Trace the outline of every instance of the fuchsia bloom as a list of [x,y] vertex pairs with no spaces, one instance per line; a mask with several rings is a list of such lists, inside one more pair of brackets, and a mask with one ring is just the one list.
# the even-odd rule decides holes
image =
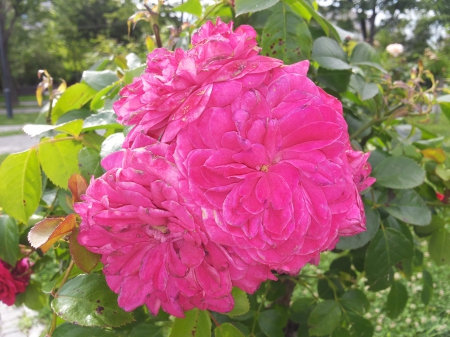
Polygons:
[[165,142],[173,140],[180,129],[190,122],[196,119],[208,106],[221,106],[229,104],[241,91],[243,87],[254,87],[263,81],[267,73],[271,69],[283,65],[280,60],[258,55],[260,48],[256,47],[256,32],[250,26],[241,26],[233,32],[231,23],[227,24],[223,23],[218,19],[217,26],[208,21],[192,38],[193,48],[188,51],[178,49],[173,53],[165,49],[157,49],[148,55],[147,62],[147,69],[143,75],[134,79],[133,83],[123,88],[120,94],[122,98],[113,105],[118,117],[118,122],[127,125],[136,125],[129,134],[125,142],[126,147],[142,132]]
[[13,269],[9,264],[4,261],[0,260],[0,300],[7,305],[10,306],[14,304],[16,295],[25,291],[30,279],[31,272],[30,265],[28,258],[24,258],[17,262]]
[[82,219],[79,241],[91,251],[101,254],[107,281],[112,290],[119,294],[119,305],[129,311],[145,303],[155,315],[161,307],[167,312],[177,316],[194,307],[224,312],[233,308],[232,285],[253,293],[263,281],[274,278],[270,270],[295,275],[307,263],[318,263],[321,251],[333,249],[340,236],[354,235],[365,229],[364,209],[359,193],[373,183],[366,154],[352,150],[340,102],[326,93],[307,78],[308,61],[284,67],[279,60],[258,55],[254,29],[244,25],[232,32],[232,24],[225,24],[218,20],[216,26],[208,21],[192,38],[193,47],[190,51],[157,49],[148,56],[146,72],[121,91],[122,98],[114,105],[120,123],[134,126],[125,139],[123,151],[110,155],[101,163],[108,171],[100,178],[92,181],[82,202],[75,206]]
[[148,149],[128,150],[123,155],[122,168],[111,169],[102,177],[91,182],[84,198],[85,202],[75,206],[83,221],[79,237],[80,242],[93,252],[102,254],[103,270],[108,284],[112,290],[119,294],[119,305],[126,310],[132,310],[145,303],[155,316],[160,308],[173,315],[183,316],[183,312],[196,307],[204,310],[209,309],[220,312],[230,311],[235,306],[231,294],[232,284],[253,293],[262,281],[273,277],[266,266],[250,266],[225,248],[211,241],[204,232],[201,220],[201,208],[189,202],[189,195],[182,193],[185,183],[175,166],[166,159],[155,154],[164,152],[164,146],[154,146],[151,153]]

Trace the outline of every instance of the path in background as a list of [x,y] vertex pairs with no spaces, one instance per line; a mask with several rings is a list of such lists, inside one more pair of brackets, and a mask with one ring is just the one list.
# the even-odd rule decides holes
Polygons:
[[[19,308],[12,306],[10,307],[0,302],[0,337],[39,337],[46,327],[41,324],[36,324],[36,317],[37,313],[25,307],[19,307]],[[20,326],[27,326],[28,328],[21,332]]]
[[[15,135],[0,137],[0,155],[24,151],[37,144],[39,141],[38,137],[33,138],[25,134],[21,134],[19,135]],[[21,107],[13,108],[13,114],[34,113],[39,113],[42,108],[38,106],[36,101],[24,101],[20,103]],[[20,131],[24,125],[0,125],[0,132],[13,131]],[[6,111],[4,102],[0,102],[0,115],[6,115]]]

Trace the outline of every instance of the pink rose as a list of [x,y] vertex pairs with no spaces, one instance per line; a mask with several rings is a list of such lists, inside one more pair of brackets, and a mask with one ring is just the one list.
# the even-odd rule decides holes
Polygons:
[[[233,253],[229,253],[225,248],[211,241],[206,234],[201,221],[202,209],[190,202],[189,195],[185,194],[186,183],[174,165],[166,159],[142,148],[138,150],[128,150],[122,153],[122,159],[114,158],[113,162],[122,161],[121,168],[111,169],[100,178],[92,181],[84,197],[84,202],[76,204],[75,208],[82,218],[80,229],[79,242],[95,253],[102,254],[103,270],[108,284],[113,291],[119,294],[119,305],[129,311],[145,303],[153,314],[157,314],[160,307],[172,315],[183,317],[183,312],[196,307],[203,310],[208,309],[220,312],[227,312],[233,308],[234,302],[231,293],[232,285],[237,285],[249,292],[255,291],[261,282],[273,277],[266,266],[249,266]],[[164,148],[152,148],[156,152],[164,152]]]
[[364,209],[354,181],[354,173],[360,174],[359,165],[366,165],[366,157],[360,159],[361,163],[354,163],[358,168],[351,167],[347,158],[348,132],[339,101],[325,93],[306,77],[307,61],[297,65],[273,70],[271,75],[258,88],[245,90],[228,106],[207,109],[199,118],[180,131],[178,135],[174,157],[178,166],[190,184],[191,193],[200,206],[217,210],[215,217],[204,217],[206,228],[212,240],[230,247],[248,263],[259,263],[281,272],[296,274],[306,263],[317,261],[321,251],[334,248],[339,235],[353,235],[365,229]]
[[207,107],[228,105],[243,88],[257,86],[264,80],[268,70],[281,66],[282,61],[258,55],[260,48],[256,47],[256,32],[249,26],[240,26],[233,32],[232,23],[226,24],[218,19],[216,25],[208,21],[192,38],[193,49],[186,51],[178,49],[174,52],[163,49],[157,49],[148,55],[146,72],[124,88],[119,94],[123,97],[114,104],[114,109],[118,117],[118,122],[127,125],[136,125],[127,136],[124,147],[130,147],[135,138],[140,134],[146,134],[156,139],[160,138],[164,142],[172,141],[180,129],[200,116]]

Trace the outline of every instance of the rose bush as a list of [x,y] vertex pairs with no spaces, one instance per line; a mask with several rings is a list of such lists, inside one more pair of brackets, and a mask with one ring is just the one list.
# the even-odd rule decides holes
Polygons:
[[0,300],[7,305],[10,306],[14,304],[16,295],[25,292],[27,286],[29,282],[31,273],[30,264],[29,260],[25,258],[17,262],[17,264],[13,267],[6,262],[0,259]]

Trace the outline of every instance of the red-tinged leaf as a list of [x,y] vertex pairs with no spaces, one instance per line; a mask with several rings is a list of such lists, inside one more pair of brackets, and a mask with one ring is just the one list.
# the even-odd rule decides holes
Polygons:
[[76,222],[76,214],[71,214],[65,218],[53,218],[45,219],[36,224],[30,231],[28,235],[28,239],[32,246],[36,248],[40,248],[44,253],[48,251],[52,245],[56,242],[61,238],[68,234],[75,228]]
[[77,239],[79,232],[79,228],[75,228],[72,232],[70,238],[70,242],[69,247],[71,255],[76,265],[82,270],[87,273],[90,273],[96,266],[100,262],[101,255],[93,253],[89,251],[83,246],[79,244]]
[[88,185],[84,177],[77,173],[75,173],[69,178],[68,187],[72,194],[72,199],[73,203],[82,201],[80,197],[82,195],[86,192]]

